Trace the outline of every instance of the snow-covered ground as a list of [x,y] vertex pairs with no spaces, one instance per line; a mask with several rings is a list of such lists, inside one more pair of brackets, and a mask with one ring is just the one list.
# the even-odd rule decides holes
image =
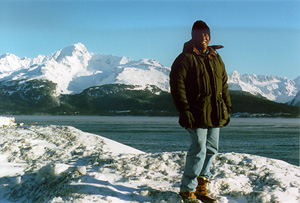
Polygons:
[[[18,126],[11,123],[0,126],[0,202],[113,202],[117,203],[128,202],[182,202],[178,194],[186,153],[182,152],[146,153],[100,136],[83,132],[73,127],[65,126]],[[209,185],[209,192],[221,202],[300,202],[300,167],[289,164],[283,161],[246,154],[227,153],[217,155],[212,167],[214,176]],[[8,119],[0,116],[0,124]]]

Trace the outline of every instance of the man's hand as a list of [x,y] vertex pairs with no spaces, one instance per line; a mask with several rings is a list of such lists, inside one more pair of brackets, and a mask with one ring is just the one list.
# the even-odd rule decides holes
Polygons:
[[179,120],[179,124],[183,127],[187,129],[188,128],[192,128],[195,121],[193,116],[191,112],[189,111],[183,111],[185,112],[181,112],[180,115]]

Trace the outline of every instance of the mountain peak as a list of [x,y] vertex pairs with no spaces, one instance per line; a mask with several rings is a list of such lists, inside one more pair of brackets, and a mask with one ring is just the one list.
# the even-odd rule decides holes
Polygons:
[[68,49],[74,52],[75,52],[87,53],[88,52],[84,44],[80,43],[76,43],[78,44],[73,44],[63,49],[69,50]]
[[[8,72],[17,70],[21,67],[23,66],[24,61],[23,61],[17,56],[13,54],[7,53],[6,54],[0,55],[0,73]],[[0,78],[2,78],[1,76],[0,74]]]
[[21,59],[19,57],[13,54],[7,53],[6,54],[0,55],[0,61],[4,60],[7,61],[18,61]]
[[236,71],[234,71],[228,75],[231,77],[237,78],[240,77],[240,74]]
[[87,52],[87,50],[84,44],[80,43],[76,43],[78,44],[72,44],[62,49],[63,51],[68,52],[72,52],[76,51],[83,52]]
[[79,58],[79,60],[84,60],[82,59],[87,58],[88,60],[91,58],[91,54],[87,51],[86,47],[81,43],[76,43],[78,44],[73,44],[66,47],[58,51],[51,55],[58,63],[63,62],[66,58],[71,57]]

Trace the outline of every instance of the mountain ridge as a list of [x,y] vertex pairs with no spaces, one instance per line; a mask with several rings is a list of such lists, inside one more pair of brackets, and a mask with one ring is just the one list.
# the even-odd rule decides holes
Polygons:
[[240,75],[236,70],[228,75],[229,79],[228,80],[230,90],[240,90],[251,93],[250,94],[263,96],[269,100],[274,101],[281,103],[286,103],[292,100],[296,96],[300,89],[300,76],[294,80],[290,80],[286,77],[270,76],[259,75],[253,74],[249,75],[249,74]]
[[53,53],[49,56],[43,56],[41,55],[35,58],[26,58],[22,59],[12,54],[8,54],[0,56],[0,81],[19,80],[46,79],[57,84],[56,95],[65,94],[76,94],[81,92],[85,89],[92,86],[98,86],[106,84],[118,83],[140,85],[142,89],[149,85],[155,85],[164,90],[168,90],[168,74],[170,69],[159,64],[156,60],[150,59],[143,59],[136,61],[129,58],[110,55],[98,54],[89,53],[83,44],[79,43],[78,44],[72,45]]
[[[0,55],[0,81],[17,81],[21,82],[33,80],[49,80],[57,85],[53,95],[58,96],[62,94],[78,94],[90,87],[111,84],[119,84],[134,85],[136,89],[148,89],[155,86],[164,91],[169,91],[169,74],[171,69],[164,66],[154,59],[146,59],[134,60],[130,58],[110,55],[89,53],[85,46],[81,43],[77,43],[66,47],[55,52],[48,56],[39,55],[33,58],[25,58],[21,59],[13,54],[6,54]],[[266,76],[251,74],[246,74],[240,75],[236,70],[228,75],[229,88],[232,90],[240,90],[248,92],[254,95],[259,95],[273,101],[295,105],[299,104],[299,100],[294,100],[300,89],[300,76],[294,80],[290,80],[286,77],[270,76]],[[292,102],[293,100],[298,102]]]

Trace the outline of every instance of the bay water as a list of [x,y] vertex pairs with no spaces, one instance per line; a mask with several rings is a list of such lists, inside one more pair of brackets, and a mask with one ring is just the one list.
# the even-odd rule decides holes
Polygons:
[[[179,126],[177,117],[147,117],[125,116],[39,116],[20,115],[14,116],[17,123],[25,123],[24,127],[35,123],[42,126],[47,125],[61,125],[72,126],[83,131],[100,135],[149,153],[179,151],[187,151],[190,144],[190,139],[186,130]],[[279,159],[295,165],[299,165],[299,137],[300,133],[299,129],[300,119],[276,118],[232,118],[231,122],[227,127],[221,128],[220,135],[219,153],[234,152],[252,154],[272,158]]]

